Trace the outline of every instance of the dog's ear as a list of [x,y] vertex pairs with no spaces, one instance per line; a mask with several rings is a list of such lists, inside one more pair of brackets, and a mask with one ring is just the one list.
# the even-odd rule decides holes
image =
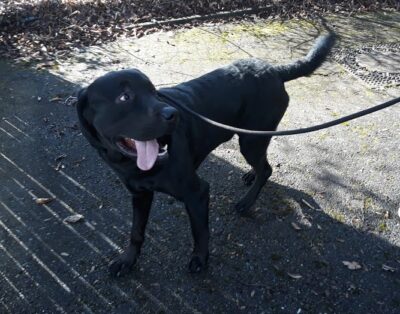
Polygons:
[[94,109],[90,107],[88,100],[87,89],[83,87],[78,93],[77,98],[78,98],[76,106],[82,133],[92,146],[98,149],[102,149],[103,147],[98,137],[97,131],[95,129],[92,125],[92,122],[94,114]]

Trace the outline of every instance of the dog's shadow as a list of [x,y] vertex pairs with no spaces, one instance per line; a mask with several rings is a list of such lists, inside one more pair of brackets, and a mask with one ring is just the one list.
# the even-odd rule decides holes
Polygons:
[[[179,292],[179,300],[202,312],[209,312],[211,304],[216,312],[236,311],[241,308],[250,313],[258,313],[261,309],[267,312],[296,312],[299,308],[310,313],[326,312],[349,313],[356,303],[358,312],[395,313],[400,307],[399,279],[400,249],[378,234],[358,229],[347,222],[352,215],[350,211],[335,211],[330,208],[321,208],[319,191],[311,189],[306,191],[295,188],[297,180],[304,177],[301,169],[295,168],[290,177],[282,176],[284,170],[273,163],[274,173],[261,192],[257,201],[248,214],[244,216],[238,215],[232,207],[248,190],[241,178],[246,171],[236,165],[239,154],[234,142],[224,144],[224,155],[211,153],[199,170],[199,176],[211,183],[210,211],[210,256],[208,269],[200,275],[189,274],[187,268],[192,242],[189,220],[182,204],[163,194],[157,194],[147,229],[147,237],[138,264],[130,274],[115,281],[104,276],[107,270],[103,262],[99,261],[99,273],[93,278],[107,285],[111,280],[127,293],[136,293],[130,281],[134,278],[161,300],[173,308],[177,299],[168,297],[170,291]],[[120,184],[114,184],[115,176],[86,145],[83,152],[87,158],[84,164],[91,169],[96,169],[92,178],[108,178],[109,185],[99,184],[97,180],[86,180],[85,185],[97,195],[102,195],[104,206],[108,210],[101,215],[95,210],[86,214],[105,233],[116,243],[123,245],[128,238],[131,213],[129,197]],[[334,180],[325,180],[325,190],[338,188]],[[111,258],[118,252],[109,247],[102,251]],[[337,204],[333,199],[325,203]]]
[[[312,188],[305,191],[291,186],[305,178],[307,169],[292,167],[293,174],[283,178],[281,169],[274,163],[274,173],[260,194],[258,200],[247,216],[239,216],[232,207],[248,191],[241,180],[244,170],[235,163],[237,148],[228,143],[224,145],[236,153],[223,155],[211,154],[199,171],[199,175],[211,183],[210,222],[211,235],[209,268],[201,275],[192,275],[187,272],[192,240],[189,222],[182,205],[163,195],[157,195],[153,208],[141,257],[133,271],[123,278],[111,279],[107,274],[107,260],[113,257],[128,239],[132,212],[129,195],[118,181],[115,175],[87,143],[76,127],[76,113],[73,107],[54,104],[46,98],[32,106],[32,95],[54,95],[54,91],[69,94],[76,87],[49,74],[44,75],[7,67],[3,72],[8,74],[11,88],[25,92],[12,99],[5,94],[1,127],[14,137],[2,131],[2,152],[9,160],[3,157],[0,165],[5,194],[1,220],[11,231],[3,231],[1,245],[10,253],[1,255],[2,271],[38,309],[46,311],[49,300],[45,298],[47,294],[62,304],[67,312],[82,312],[86,309],[80,306],[80,300],[91,306],[94,312],[126,313],[138,308],[137,312],[150,313],[167,308],[166,312],[243,313],[398,313],[400,306],[400,253],[396,234],[382,236],[355,228],[336,212],[318,205],[320,198]],[[12,286],[2,280],[2,301],[17,313],[24,309]],[[349,185],[340,185],[328,171],[323,186],[327,190],[338,188],[354,191]],[[42,198],[51,191],[58,198],[44,207],[32,202],[31,192]],[[86,223],[67,224],[62,220],[73,211],[84,214]],[[330,169],[328,154],[319,154],[315,168]],[[54,278],[59,278],[74,289],[72,294],[55,284]],[[37,260],[46,262],[57,277],[51,277]],[[297,157],[289,146],[285,154],[290,163]],[[55,170],[52,165],[56,166],[60,156],[65,167]],[[103,310],[104,296],[113,302]],[[41,288],[43,298],[38,298],[35,285]],[[354,192],[366,194],[370,191],[362,189]],[[26,253],[27,246],[35,258]],[[324,203],[337,204],[334,199]],[[18,237],[26,243],[16,241]]]
[[[241,216],[234,211],[233,206],[247,190],[240,178],[245,172],[225,160],[211,154],[199,171],[200,175],[211,183],[210,224],[211,233],[209,270],[199,276],[187,275],[187,281],[194,291],[201,294],[211,291],[222,295],[253,313],[260,309],[295,311],[299,308],[312,312],[325,311],[348,312],[354,305],[368,312],[371,307],[388,314],[400,306],[400,296],[398,292],[399,279],[396,273],[399,266],[400,249],[382,239],[377,234],[361,231],[345,223],[345,217],[328,209],[321,208],[315,200],[317,197],[291,187],[274,182],[274,175],[263,189],[256,203],[247,215]],[[175,226],[169,230],[175,234],[171,241],[182,245],[174,246],[170,264],[187,259],[188,248],[191,244],[190,231],[183,207],[174,203],[168,198],[161,197],[156,206],[162,206],[162,219],[157,209],[156,220],[163,226]],[[389,304],[388,308],[383,309],[383,304]],[[209,303],[214,298],[209,296]]]

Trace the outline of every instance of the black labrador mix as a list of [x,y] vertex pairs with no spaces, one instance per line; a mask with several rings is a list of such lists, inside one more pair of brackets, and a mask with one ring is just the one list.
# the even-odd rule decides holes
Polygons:
[[[166,193],[185,203],[195,244],[189,265],[190,272],[199,272],[206,267],[209,254],[208,248],[209,236],[208,218],[209,204],[209,184],[196,175],[196,170],[209,153],[219,145],[231,139],[234,133],[208,124],[180,109],[176,104],[182,104],[211,119],[240,128],[263,130],[275,130],[286,110],[289,99],[284,87],[285,82],[310,74],[322,64],[334,44],[334,34],[320,37],[306,57],[291,64],[282,66],[273,66],[260,59],[250,59],[238,61],[197,78],[170,88],[156,89],[148,77],[137,69],[112,72],[97,79],[79,92],[77,110],[83,134],[109,166],[115,171],[132,195],[133,219],[129,246],[110,266],[111,273],[118,276],[127,273],[137,261],[144,239],[145,230],[155,190]],[[240,151],[252,169],[244,178],[245,183],[251,186],[248,192],[236,205],[238,212],[245,212],[253,205],[261,189],[273,171],[265,156],[271,137],[239,134]]]

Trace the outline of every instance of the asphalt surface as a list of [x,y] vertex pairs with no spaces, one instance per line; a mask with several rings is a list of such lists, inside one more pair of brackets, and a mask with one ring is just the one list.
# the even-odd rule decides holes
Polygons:
[[[259,20],[256,24],[214,26],[210,28],[154,34],[135,41],[127,39],[109,46],[91,48],[51,70],[41,71],[14,65],[4,60],[0,62],[0,181],[0,312],[19,313],[228,313],[398,313],[400,309],[399,189],[400,181],[399,147],[400,107],[394,107],[347,124],[309,135],[273,139],[268,156],[274,172],[249,216],[240,218],[231,208],[246,190],[240,179],[248,168],[238,150],[236,139],[223,145],[211,154],[198,172],[211,183],[211,253],[208,271],[199,275],[190,275],[187,270],[191,245],[189,223],[182,205],[169,197],[158,194],[153,208],[141,257],[133,272],[124,278],[113,279],[108,275],[107,264],[127,242],[131,214],[129,195],[118,180],[87,143],[79,131],[75,108],[63,102],[69,95],[102,73],[114,69],[133,66],[142,69],[159,86],[174,84],[249,54],[268,59],[273,63],[289,61],[305,53],[317,34],[316,29],[306,23],[269,24]],[[331,60],[313,76],[290,82],[287,86],[292,101],[280,128],[285,129],[318,124],[400,95],[398,87],[372,90]],[[342,38],[338,47],[354,47],[367,43],[399,41],[398,15],[376,15],[353,19],[332,17]],[[82,214],[84,219],[76,223],[68,223],[63,220],[72,214]],[[53,198],[48,204],[37,205],[34,198]]]

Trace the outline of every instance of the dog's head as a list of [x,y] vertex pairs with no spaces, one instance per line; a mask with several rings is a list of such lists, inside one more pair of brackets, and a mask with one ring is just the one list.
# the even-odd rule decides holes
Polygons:
[[103,148],[118,151],[126,156],[137,160],[137,166],[142,170],[150,170],[158,159],[167,157],[167,139],[177,123],[178,113],[176,109],[158,98],[156,89],[147,76],[138,70],[123,70],[121,71],[111,72],[97,79],[90,85],[79,92],[77,106],[78,114],[82,127],[82,132],[93,146],[99,149]]

